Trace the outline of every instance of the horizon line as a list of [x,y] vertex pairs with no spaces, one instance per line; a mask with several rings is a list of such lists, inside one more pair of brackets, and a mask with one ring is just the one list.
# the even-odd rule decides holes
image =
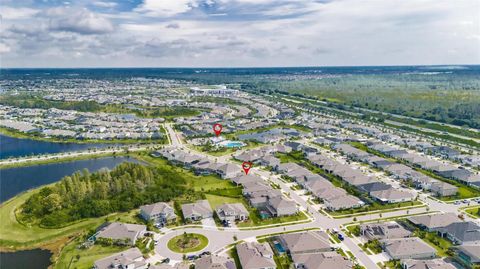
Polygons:
[[427,66],[431,67],[452,66],[480,66],[480,63],[476,64],[424,64],[402,65],[329,65],[321,66],[323,65],[289,66],[246,66],[230,67],[220,66],[198,67],[183,67],[185,66],[176,67],[156,66],[158,67],[150,66],[146,66],[142,67],[138,66],[109,66],[97,67],[93,66],[89,67],[1,67],[0,65],[0,70],[15,69],[258,69],[281,68],[328,68],[351,67],[422,67]]

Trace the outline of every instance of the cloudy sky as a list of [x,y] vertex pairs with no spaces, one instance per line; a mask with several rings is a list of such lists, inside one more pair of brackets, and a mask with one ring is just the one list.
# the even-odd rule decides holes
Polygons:
[[124,0],[120,1],[52,0],[0,0],[1,27],[0,38],[0,63],[2,67],[170,67],[303,66],[374,65],[445,64],[480,64],[480,0],[227,0]]

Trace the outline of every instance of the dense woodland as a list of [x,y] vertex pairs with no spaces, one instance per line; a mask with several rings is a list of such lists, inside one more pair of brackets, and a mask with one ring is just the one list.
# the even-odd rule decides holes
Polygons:
[[42,227],[58,227],[80,219],[104,216],[116,212],[123,212],[131,210],[145,204],[163,201],[168,201],[184,193],[185,189],[184,185],[186,181],[183,177],[167,168],[147,166],[133,163],[124,163],[109,171],[105,169],[91,174],[86,170],[82,172],[77,172],[70,176],[65,177],[54,185],[42,188],[39,192],[31,196],[22,206],[21,221],[31,223],[39,222]]
[[397,75],[368,75],[346,76],[319,79],[303,78],[298,78],[294,80],[281,80],[281,79],[250,83],[245,87],[255,90],[265,90],[285,92],[291,94],[302,94],[315,97],[334,103],[370,109],[457,125],[480,128],[480,79],[468,76],[432,75]]

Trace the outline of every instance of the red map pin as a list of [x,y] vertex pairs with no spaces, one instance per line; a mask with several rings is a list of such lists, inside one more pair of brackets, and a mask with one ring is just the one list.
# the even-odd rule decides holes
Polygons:
[[217,137],[221,134],[223,128],[221,124],[216,123],[216,124],[213,125],[213,130],[215,133]]
[[252,162],[248,162],[246,161],[242,163],[242,167],[246,175],[247,175],[252,166],[253,166]]

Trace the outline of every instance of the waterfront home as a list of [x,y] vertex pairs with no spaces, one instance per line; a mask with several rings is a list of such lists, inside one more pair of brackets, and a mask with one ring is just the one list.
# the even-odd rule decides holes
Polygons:
[[121,244],[131,245],[135,245],[137,239],[143,237],[146,231],[146,225],[130,224],[117,222],[113,222],[104,227],[100,229],[96,235],[96,239],[109,239]]
[[163,226],[172,221],[175,221],[177,216],[176,215],[173,208],[169,204],[162,202],[146,205],[140,207],[140,216],[147,221],[153,221],[155,224]]
[[242,269],[276,269],[276,264],[273,258],[273,251],[268,243],[263,243],[263,244],[255,242],[246,242],[235,245],[237,252]]
[[147,269],[148,265],[145,260],[142,253],[139,249],[135,247],[113,255],[98,260],[94,262],[93,268],[96,269]]
[[198,221],[202,219],[209,218],[213,217],[213,211],[208,201],[209,200],[199,200],[194,203],[185,204],[181,205],[182,213],[184,217],[185,220]]

